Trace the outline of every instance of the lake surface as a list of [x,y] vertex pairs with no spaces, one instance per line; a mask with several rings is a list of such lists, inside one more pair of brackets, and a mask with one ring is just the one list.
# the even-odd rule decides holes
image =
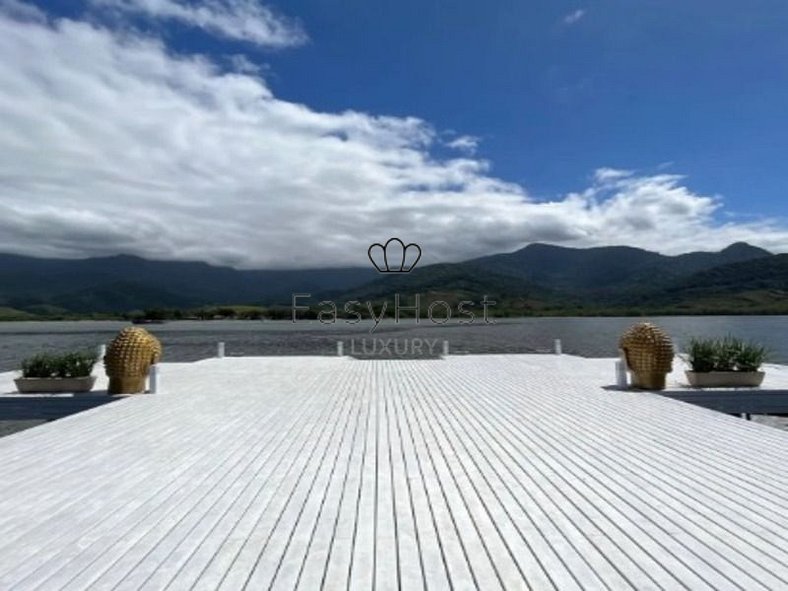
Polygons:
[[[653,321],[670,333],[679,346],[693,336],[723,336],[730,334],[760,342],[772,350],[770,362],[788,364],[788,316],[703,316],[699,317],[631,318],[550,318],[496,319],[495,324],[484,324],[481,320],[469,325],[451,324],[437,325],[425,318],[417,325],[413,319],[404,319],[398,324],[382,323],[373,333],[371,321],[350,325],[341,320],[331,326],[315,321],[180,321],[144,327],[159,338],[164,346],[164,361],[192,361],[216,355],[216,342],[225,342],[227,356],[278,355],[335,355],[337,340],[345,342],[345,352],[380,349],[387,340],[389,351],[394,352],[394,338],[403,353],[419,341],[425,354],[429,345],[434,346],[434,353],[440,353],[443,341],[448,340],[451,354],[474,353],[510,353],[545,352],[552,348],[554,339],[561,339],[564,353],[593,357],[612,357],[616,355],[618,337],[631,324],[645,320]],[[94,347],[108,342],[129,323],[112,321],[69,321],[65,322],[0,322],[0,372],[17,369],[22,359],[42,351],[62,351]]]

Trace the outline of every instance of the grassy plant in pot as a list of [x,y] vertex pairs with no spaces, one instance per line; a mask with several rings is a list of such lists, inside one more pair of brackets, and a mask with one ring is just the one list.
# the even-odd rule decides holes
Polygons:
[[62,354],[42,353],[22,361],[22,377],[14,379],[19,393],[47,393],[86,392],[91,390],[95,383],[96,377],[91,375],[93,367],[97,360],[97,353],[87,351],[85,352],[73,352]]
[[756,387],[761,385],[765,373],[759,369],[768,356],[768,350],[760,345],[729,336],[719,339],[690,339],[686,360],[692,369],[685,372],[690,385],[694,387]]

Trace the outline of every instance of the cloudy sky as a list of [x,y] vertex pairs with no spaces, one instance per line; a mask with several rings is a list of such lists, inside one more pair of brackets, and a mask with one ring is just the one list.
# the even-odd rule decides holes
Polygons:
[[0,251],[67,258],[125,253],[160,259],[201,260],[247,268],[300,268],[366,264],[367,245],[395,236],[422,244],[425,262],[452,261],[515,249],[536,241],[572,246],[627,244],[671,253],[718,249],[740,239],[779,252],[788,251],[785,155],[788,151],[788,36],[788,5],[783,2],[624,2],[459,2],[449,11],[442,2],[353,0],[333,3],[299,0],[272,4],[249,0],[106,0],[0,1]]

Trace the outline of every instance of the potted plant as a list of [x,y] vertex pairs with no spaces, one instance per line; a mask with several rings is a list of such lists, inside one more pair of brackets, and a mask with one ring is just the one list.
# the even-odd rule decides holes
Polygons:
[[694,387],[756,387],[761,385],[765,373],[759,369],[768,356],[768,350],[757,343],[747,342],[735,337],[730,336],[719,339],[690,339],[686,360],[691,369],[685,372],[690,385]]
[[95,352],[86,351],[61,354],[42,353],[22,361],[22,376],[14,380],[19,392],[24,393],[39,393],[86,392],[91,390],[95,383],[96,377],[91,375],[98,356]]

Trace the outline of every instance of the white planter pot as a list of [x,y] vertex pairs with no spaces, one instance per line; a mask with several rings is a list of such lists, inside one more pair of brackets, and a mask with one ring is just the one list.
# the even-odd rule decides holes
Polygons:
[[766,373],[761,371],[751,372],[735,372],[737,371],[723,372],[716,371],[708,372],[701,372],[685,371],[686,376],[690,385],[694,387],[756,387],[760,386]]
[[92,389],[96,380],[96,376],[86,376],[88,377],[70,378],[17,378],[14,380],[18,390],[21,393],[57,393],[86,392]]

